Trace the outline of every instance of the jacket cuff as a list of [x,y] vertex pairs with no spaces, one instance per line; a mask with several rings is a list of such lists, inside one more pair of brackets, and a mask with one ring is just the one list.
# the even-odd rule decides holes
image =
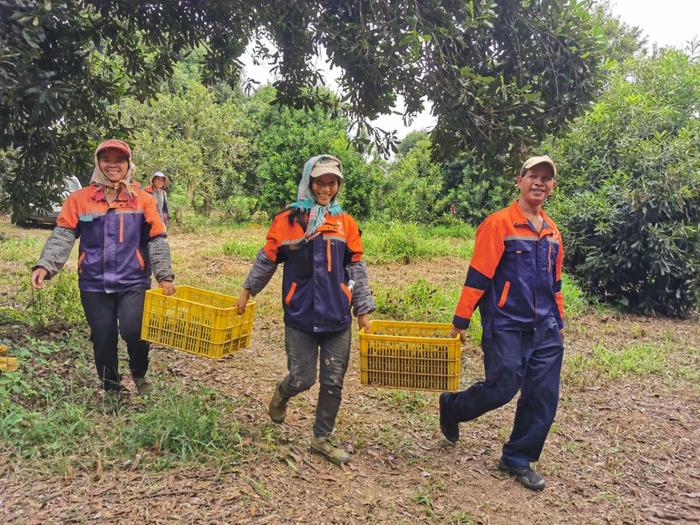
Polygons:
[[458,316],[455,315],[453,318],[453,322],[452,323],[456,328],[461,329],[466,329],[469,327],[470,321],[471,320]]

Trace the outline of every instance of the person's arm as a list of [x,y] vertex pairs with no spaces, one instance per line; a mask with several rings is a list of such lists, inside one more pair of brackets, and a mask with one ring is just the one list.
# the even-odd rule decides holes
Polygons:
[[147,198],[144,204],[144,216],[148,226],[148,233],[149,237],[148,246],[149,256],[151,263],[153,275],[166,295],[170,295],[174,293],[175,289],[173,284],[174,276],[172,269],[171,254],[163,222],[158,214],[156,202],[154,198]]
[[464,341],[466,329],[469,325],[471,317],[476,306],[491,282],[504,251],[504,243],[502,237],[492,223],[487,219],[477,229],[473,254],[468,270],[466,278],[453,319],[452,336],[459,334]]
[[359,328],[370,329],[370,324],[369,314],[373,312],[376,308],[375,302],[370,288],[367,267],[365,263],[362,259],[363,255],[363,244],[361,238],[361,233],[355,221],[351,219],[348,221],[346,244],[350,259],[345,268],[348,275],[348,279],[354,281],[352,300],[353,313],[358,319]]
[[69,195],[63,205],[57,221],[57,225],[47,240],[37,263],[32,269],[31,283],[33,287],[39,289],[43,288],[43,281],[51,278],[60,272],[68,258],[78,236],[77,230],[78,220],[77,201]]
[[559,248],[556,259],[555,270],[553,277],[553,289],[557,306],[555,313],[560,331],[562,331],[562,340],[563,338],[564,323],[565,313],[563,294],[561,290],[562,283],[561,278],[562,274],[564,250],[563,241],[559,232],[556,229],[559,242]]
[[364,261],[352,262],[345,267],[350,280],[354,281],[352,300],[353,314],[357,317],[360,328],[370,329],[369,315],[377,308],[369,284],[368,272]]
[[60,272],[68,259],[77,237],[75,231],[67,228],[57,226],[50,235],[45,244],[40,257],[37,263],[32,269],[32,284],[35,288],[39,289],[43,287],[43,281],[48,280]]
[[[280,216],[278,216],[273,223],[268,231],[265,245],[258,253],[251,269],[242,286],[237,303],[238,310],[240,314],[244,313],[247,303],[251,296],[255,296],[264,289],[271,279],[275,272],[279,263],[278,258],[278,252],[280,237],[278,230]],[[285,215],[284,220],[288,220]]]
[[277,263],[270,260],[266,254],[264,247],[257,255],[253,265],[245,281],[239,294],[239,298],[237,304],[239,313],[243,313],[247,303],[251,296],[254,296],[264,289],[271,279],[277,268]]

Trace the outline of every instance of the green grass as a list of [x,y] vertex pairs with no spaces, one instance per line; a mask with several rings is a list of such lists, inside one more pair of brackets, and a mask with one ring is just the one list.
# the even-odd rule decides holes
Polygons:
[[[464,224],[429,226],[395,222],[389,223],[370,222],[362,226],[363,232],[362,236],[365,260],[373,264],[380,264],[392,262],[407,262],[446,256],[456,256],[466,259],[471,257],[474,231],[471,226]],[[259,237],[239,236],[224,243],[220,251],[216,250],[211,255],[221,254],[254,259],[264,242],[264,233],[262,230]],[[217,233],[226,235],[226,227]],[[242,233],[239,226],[236,227]]]
[[22,342],[0,340],[9,347],[8,355],[19,358],[20,370],[0,374],[0,453],[26,460],[26,464],[45,471],[58,472],[69,467],[90,468],[96,457],[108,461],[122,463],[140,456],[143,467],[159,469],[181,464],[212,462],[219,465],[235,464],[250,455],[254,443],[266,444],[266,437],[256,437],[266,431],[253,425],[243,428],[236,417],[240,401],[197,386],[191,389],[183,384],[172,385],[145,399],[132,399],[128,405],[113,415],[100,400],[96,391],[97,384],[87,334],[81,330],[72,330],[47,340],[28,337]]
[[20,281],[19,288],[15,297],[15,304],[10,307],[0,307],[0,319],[22,323],[32,327],[44,327],[58,330],[84,322],[84,315],[81,304],[78,286],[78,278],[76,273],[63,271],[46,283],[44,289],[40,290],[33,289],[30,283],[28,273],[25,279]]
[[632,343],[618,349],[610,348],[601,344],[595,345],[591,355],[587,356],[578,354],[565,356],[563,376],[565,381],[581,386],[644,376],[657,376],[661,378],[686,381],[692,384],[700,383],[700,373],[695,368],[671,363],[669,358],[672,349],[667,343]]
[[562,273],[562,291],[564,298],[564,304],[567,317],[571,318],[575,318],[583,314],[589,309],[592,302],[590,298],[583,291],[576,281],[566,273]]
[[664,371],[668,353],[666,346],[644,343],[627,345],[620,350],[610,349],[601,345],[594,347],[592,361],[593,365],[611,379],[616,379],[632,375],[661,375]]
[[4,240],[0,240],[0,259],[6,261],[13,261],[29,263],[35,262],[44,244],[44,240],[30,237],[23,238],[12,238]]
[[395,222],[387,223],[376,223],[370,222],[363,226],[363,242],[366,260],[370,263],[376,263],[400,262],[407,263],[420,259],[429,259],[445,256],[455,256],[467,259],[471,257],[473,242],[473,229],[467,225],[451,226],[429,226]]
[[257,255],[263,245],[264,239],[257,240],[253,239],[233,239],[223,244],[222,249],[223,254],[230,256],[238,256],[253,260]]
[[191,392],[170,388],[156,397],[154,403],[149,403],[144,411],[127,417],[121,430],[119,439],[110,450],[111,457],[133,457],[141,451],[146,450],[154,452],[157,456],[157,467],[168,467],[177,462],[184,463],[190,461],[204,462],[224,459],[229,463],[238,461],[245,453],[246,448],[240,425],[230,415],[235,413],[236,403],[232,400],[219,395],[213,389],[199,388]]
[[395,320],[402,320],[436,322],[451,322],[461,290],[457,287],[447,290],[436,287],[423,277],[401,288],[391,287],[384,287],[378,283],[372,285],[377,307],[375,316]]

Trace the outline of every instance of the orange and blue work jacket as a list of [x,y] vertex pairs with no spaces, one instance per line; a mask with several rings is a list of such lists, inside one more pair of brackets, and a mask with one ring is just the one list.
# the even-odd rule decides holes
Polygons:
[[[335,332],[346,328],[351,321],[351,307],[354,297],[348,285],[350,267],[361,266],[366,281],[366,271],[361,263],[363,250],[359,229],[355,221],[350,215],[343,213],[336,216],[327,215],[324,223],[310,239],[306,239],[304,229],[298,220],[290,221],[291,210],[286,210],[276,217],[267,234],[267,239],[260,256],[275,264],[284,263],[282,294],[285,324],[309,332]],[[255,278],[255,267],[244,287],[249,286],[255,295],[270,277]],[[360,313],[373,309],[373,304],[366,303]],[[366,284],[363,288],[370,294]]]
[[[143,190],[132,185],[133,196],[121,190],[114,201],[107,202],[102,186],[92,185],[70,194],[64,204],[57,220],[57,227],[47,244],[38,265],[50,268],[60,268],[71,249],[72,242],[67,251],[59,244],[61,231],[68,230],[80,239],[78,265],[80,291],[109,293],[135,289],[150,289],[151,262],[149,255],[149,244],[160,237],[165,238],[165,227],[157,212],[155,200]],[[155,276],[160,280],[171,280],[169,250],[167,256],[167,275]]]
[[490,322],[494,328],[532,330],[547,318],[555,317],[560,330],[563,326],[564,312],[561,283],[563,247],[561,235],[551,218],[542,212],[544,222],[539,232],[526,218],[516,202],[510,206],[492,214],[484,220],[477,230],[473,255],[453,321],[456,328],[467,328],[474,309],[479,306],[483,326]]

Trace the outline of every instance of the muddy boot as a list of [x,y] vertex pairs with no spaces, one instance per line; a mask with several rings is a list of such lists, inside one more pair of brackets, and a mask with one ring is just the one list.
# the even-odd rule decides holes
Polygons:
[[145,376],[143,377],[134,377],[132,376],[134,383],[136,387],[138,396],[143,396],[148,394],[152,392],[154,388],[153,384],[148,381]]
[[353,457],[343,449],[332,444],[329,437],[314,437],[311,442],[311,450],[323,456],[334,464],[339,465],[346,463]]
[[282,396],[279,389],[279,385],[278,383],[270,402],[268,412],[273,422],[280,424],[284,422],[286,415],[287,404],[289,399]]

